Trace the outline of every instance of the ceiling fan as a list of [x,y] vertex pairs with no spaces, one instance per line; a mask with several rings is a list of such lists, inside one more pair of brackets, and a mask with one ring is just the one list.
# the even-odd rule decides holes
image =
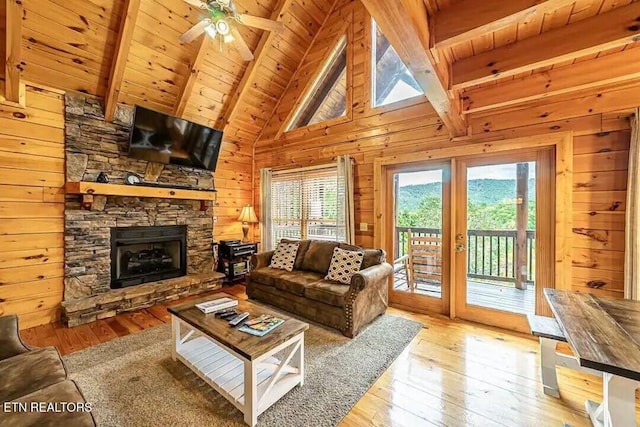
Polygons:
[[202,10],[206,11],[208,16],[179,37],[183,43],[190,43],[204,33],[213,39],[219,38],[221,52],[224,43],[229,43],[235,41],[242,57],[246,61],[250,61],[254,59],[253,54],[240,33],[235,26],[236,23],[269,31],[280,31],[283,27],[282,23],[259,17],[238,13],[232,0],[183,0],[187,3]]

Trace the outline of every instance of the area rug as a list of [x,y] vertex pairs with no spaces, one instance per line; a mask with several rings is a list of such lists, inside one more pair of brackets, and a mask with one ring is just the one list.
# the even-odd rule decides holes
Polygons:
[[[242,413],[181,363],[172,361],[170,354],[171,338],[170,325],[165,324],[63,357],[72,378],[78,383],[87,401],[92,403],[94,416],[99,426],[244,426]],[[259,426],[335,426],[341,420],[418,333],[422,324],[399,317],[384,314],[353,339],[349,339],[332,330],[312,324],[305,335],[305,386],[295,388],[257,418]]]

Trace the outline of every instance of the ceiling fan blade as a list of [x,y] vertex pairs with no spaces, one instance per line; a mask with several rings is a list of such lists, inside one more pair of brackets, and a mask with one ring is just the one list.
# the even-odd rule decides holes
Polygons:
[[231,28],[231,32],[237,44],[238,49],[242,57],[246,61],[252,61],[254,58],[254,56],[244,39],[240,33],[236,28],[232,26]]
[[180,41],[184,43],[190,43],[201,35],[204,31],[207,26],[211,24],[211,19],[204,19],[180,36]]
[[263,30],[272,31],[279,31],[285,27],[282,23],[267,19],[250,15],[243,14],[239,14],[238,17],[241,23],[248,26],[258,28]]
[[207,9],[207,5],[205,2],[198,0],[182,0],[188,4],[200,9]]

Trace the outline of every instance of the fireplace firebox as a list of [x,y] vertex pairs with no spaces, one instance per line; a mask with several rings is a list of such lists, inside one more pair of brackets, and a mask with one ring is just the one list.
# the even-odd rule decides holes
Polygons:
[[117,227],[111,229],[111,288],[115,289],[127,287],[149,282],[178,277],[186,275],[187,269],[186,242],[187,226],[149,226],[147,227]]

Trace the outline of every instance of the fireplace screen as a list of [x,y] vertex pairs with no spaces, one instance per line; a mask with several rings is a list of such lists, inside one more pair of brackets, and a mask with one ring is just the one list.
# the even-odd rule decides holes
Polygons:
[[119,288],[186,275],[186,226],[154,226],[152,227],[139,227],[111,228],[111,288]]

